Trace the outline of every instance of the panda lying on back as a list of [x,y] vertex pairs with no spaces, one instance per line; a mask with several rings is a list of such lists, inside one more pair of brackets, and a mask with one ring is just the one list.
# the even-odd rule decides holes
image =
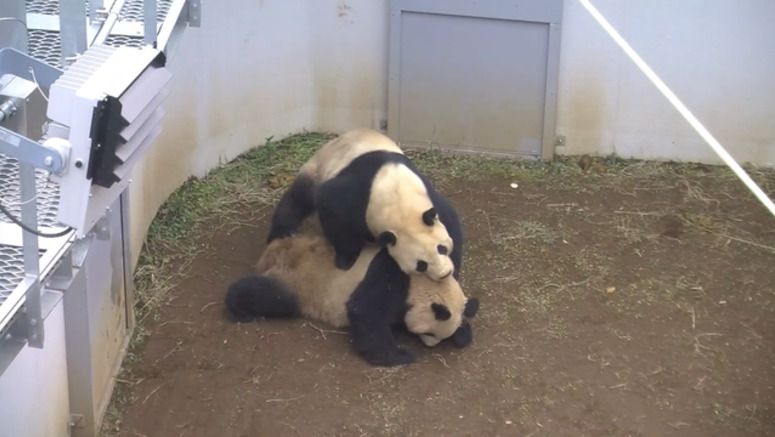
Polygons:
[[405,274],[420,272],[437,281],[451,274],[458,278],[462,262],[463,235],[459,219],[453,207],[416,168],[391,139],[373,130],[356,130],[344,134],[324,145],[301,169],[292,185],[280,200],[274,215],[268,241],[293,234],[307,216],[317,210],[324,235],[334,247],[336,267],[346,270],[351,267],[365,244],[376,239],[383,244]]
[[[405,365],[413,361],[413,354],[396,346],[392,330],[399,325],[417,335],[428,346],[434,346],[449,337],[460,348],[470,343],[472,336],[471,328],[466,319],[475,316],[479,304],[475,298],[467,299],[455,277],[449,276],[436,282],[423,275],[405,275],[384,249],[371,244],[365,247],[349,270],[337,269],[333,261],[333,248],[324,238],[313,232],[305,232],[288,237],[275,239],[269,244],[256,266],[256,274],[236,281],[228,289],[225,299],[226,308],[237,321],[248,321],[258,317],[288,317],[302,315],[317,319],[337,327],[349,327],[355,349],[369,363],[381,366]],[[371,268],[376,263],[380,268]]]

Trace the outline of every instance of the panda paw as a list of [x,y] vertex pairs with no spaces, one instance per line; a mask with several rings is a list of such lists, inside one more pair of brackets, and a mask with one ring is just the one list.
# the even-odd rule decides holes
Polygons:
[[335,258],[335,265],[338,269],[345,270],[349,270],[355,263],[358,257],[358,253],[354,256],[338,253],[336,253]]

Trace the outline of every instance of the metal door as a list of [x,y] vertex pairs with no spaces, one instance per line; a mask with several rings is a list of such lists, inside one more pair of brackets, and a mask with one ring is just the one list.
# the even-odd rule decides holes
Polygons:
[[549,158],[553,153],[556,105],[557,71],[562,0],[452,0],[443,2],[428,0],[392,0],[391,5],[389,107],[388,127],[390,135],[404,145],[417,146],[439,146],[455,150],[505,155],[522,155]]

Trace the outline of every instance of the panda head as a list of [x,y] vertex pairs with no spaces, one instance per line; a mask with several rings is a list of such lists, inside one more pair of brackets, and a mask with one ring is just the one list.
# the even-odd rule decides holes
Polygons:
[[454,265],[450,256],[453,249],[453,242],[449,235],[445,226],[439,219],[434,208],[430,208],[419,217],[414,217],[404,222],[406,228],[399,230],[389,230],[382,232],[379,236],[379,240],[382,245],[386,246],[390,255],[398,264],[402,271],[408,274],[420,273],[436,281],[441,280],[451,275],[454,271]]
[[471,340],[471,329],[466,319],[474,317],[478,309],[478,300],[474,298],[467,298],[462,291],[458,281],[451,276],[440,281],[434,281],[421,276],[411,278],[408,300],[408,309],[404,319],[407,330],[419,336],[422,342],[427,346],[432,347],[444,340],[451,337],[458,347],[466,346]]

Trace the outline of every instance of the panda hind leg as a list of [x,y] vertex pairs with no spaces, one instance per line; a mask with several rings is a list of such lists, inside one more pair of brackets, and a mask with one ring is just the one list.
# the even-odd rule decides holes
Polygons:
[[247,322],[259,317],[274,318],[295,317],[300,314],[300,305],[296,293],[279,280],[266,276],[250,275],[235,282],[230,285],[225,296],[224,301],[227,312],[234,321]]
[[278,203],[273,216],[269,234],[267,238],[267,243],[277,239],[287,237],[293,234],[299,229],[306,218],[315,211],[314,194],[315,184],[312,178],[303,174],[299,174],[287,191],[283,195]]

